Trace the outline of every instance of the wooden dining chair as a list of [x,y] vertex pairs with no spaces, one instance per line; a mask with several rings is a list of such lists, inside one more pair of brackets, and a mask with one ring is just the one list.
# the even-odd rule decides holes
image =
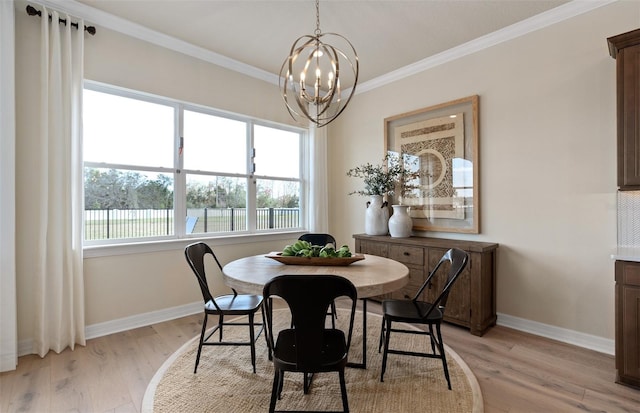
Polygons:
[[[467,264],[469,256],[465,251],[454,248],[448,250],[442,257],[412,299],[385,299],[382,303],[383,317],[378,352],[384,343],[384,348],[380,380],[383,381],[387,363],[388,354],[394,354],[441,359],[449,390],[452,390],[441,332],[441,326],[450,290]],[[426,335],[430,337],[431,352],[415,352],[389,348],[390,339],[392,332],[398,333]],[[418,300],[425,288],[429,288],[437,281],[444,281],[442,290],[432,303]],[[428,326],[428,331],[392,327],[394,322],[400,323],[426,325]],[[442,265],[449,262],[448,270]],[[440,279],[445,276],[444,280]]]
[[[255,343],[265,327],[262,323],[255,323],[254,318],[256,312],[260,309],[264,320],[264,309],[262,305],[263,299],[261,295],[239,294],[232,287],[232,294],[213,296],[210,290],[205,270],[205,256],[210,255],[217,264],[218,268],[222,271],[222,266],[210,247],[201,241],[187,246],[185,250],[185,256],[198,281],[204,301],[204,317],[193,374],[196,374],[203,346],[235,345],[240,346],[251,346],[251,360],[254,374],[256,371],[256,358]],[[223,326],[249,326],[249,341],[223,341]],[[209,315],[218,315],[218,322],[205,338]],[[225,321],[225,316],[248,316],[248,322],[231,322]],[[219,334],[218,341],[210,340],[217,330]],[[256,335],[255,327],[261,327]]]
[[[314,373],[338,372],[344,413],[349,411],[344,371],[347,363],[353,328],[357,296],[356,288],[348,279],[335,275],[304,275],[280,275],[265,284],[263,292],[266,316],[267,336],[275,369],[269,411],[274,413],[277,401],[281,398],[285,372],[294,372],[303,373],[303,392],[308,393]],[[351,300],[349,326],[347,332],[325,326],[326,312],[335,298],[346,297]],[[272,298],[280,297],[287,303],[292,319],[291,327],[280,330],[274,339]]]

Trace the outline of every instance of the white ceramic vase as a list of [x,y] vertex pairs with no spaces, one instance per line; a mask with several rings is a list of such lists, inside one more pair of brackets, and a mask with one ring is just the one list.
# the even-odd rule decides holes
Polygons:
[[389,212],[387,206],[387,202],[383,202],[383,197],[380,195],[372,195],[370,199],[367,203],[367,209],[365,215],[365,233],[368,235],[386,235],[388,232],[388,228]]
[[389,219],[388,223],[389,233],[391,237],[401,238],[410,237],[412,232],[412,227],[413,225],[412,220],[408,213],[408,205],[392,205],[393,213]]

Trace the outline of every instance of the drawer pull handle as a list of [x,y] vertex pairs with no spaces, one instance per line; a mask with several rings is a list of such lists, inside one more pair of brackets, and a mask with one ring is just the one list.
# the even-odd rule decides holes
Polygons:
[[403,251],[403,255],[405,256],[409,256],[410,254],[410,253],[405,251],[404,253]]

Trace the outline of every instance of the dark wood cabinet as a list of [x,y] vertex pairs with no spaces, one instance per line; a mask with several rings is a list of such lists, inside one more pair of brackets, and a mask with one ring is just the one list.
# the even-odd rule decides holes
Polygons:
[[640,29],[607,38],[610,55],[616,59],[617,129],[617,175],[618,185],[621,190],[640,190]]
[[616,281],[615,296],[616,308],[615,312],[616,318],[615,332],[616,338],[615,342],[616,376],[616,382],[640,388],[640,263],[627,261],[615,261],[615,277]]
[[[471,333],[480,336],[496,322],[496,256],[498,244],[493,243],[422,237],[394,238],[387,236],[372,236],[361,234],[354,235],[356,252],[387,257],[403,263],[409,268],[409,283],[401,289],[384,296],[376,297],[372,299],[397,298],[412,298],[443,254],[449,249],[455,247],[467,251],[470,255],[470,261],[451,291],[445,314],[445,321],[469,328]],[[423,300],[432,301],[443,287],[435,283],[423,292]]]

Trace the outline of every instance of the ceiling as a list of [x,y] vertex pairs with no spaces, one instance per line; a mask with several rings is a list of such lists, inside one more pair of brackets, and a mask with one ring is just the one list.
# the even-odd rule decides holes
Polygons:
[[[392,0],[322,0],[320,4],[320,28],[323,33],[334,32],[345,36],[354,46],[359,56],[360,68],[360,83],[371,80],[495,32],[524,25],[535,15],[554,13],[553,9],[571,2],[564,0]],[[92,14],[106,16],[103,12],[172,37],[269,73],[277,75],[293,41],[302,35],[313,34],[316,24],[316,10],[312,0],[100,0],[78,0],[76,4],[82,3],[85,20],[90,23]],[[91,13],[92,7],[102,12]]]

